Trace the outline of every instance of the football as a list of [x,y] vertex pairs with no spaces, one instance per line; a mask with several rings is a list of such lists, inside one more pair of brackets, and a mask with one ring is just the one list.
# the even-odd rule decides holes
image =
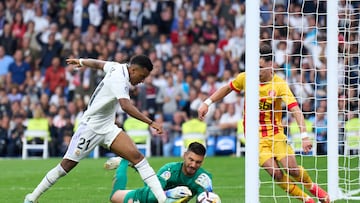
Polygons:
[[202,192],[197,198],[197,203],[221,203],[220,197],[216,194],[212,192]]

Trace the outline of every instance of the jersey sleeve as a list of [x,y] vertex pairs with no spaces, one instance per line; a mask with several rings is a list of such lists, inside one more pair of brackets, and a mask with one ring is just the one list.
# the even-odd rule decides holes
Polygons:
[[103,69],[104,72],[106,73],[110,71],[112,67],[116,67],[114,66],[118,64],[119,63],[107,61],[104,66]]
[[239,92],[244,89],[245,89],[245,73],[241,73],[237,75],[237,77],[232,80],[229,85],[230,85],[231,89],[237,92]]
[[111,63],[110,66],[110,72],[106,73],[107,75],[105,76],[110,78],[109,79],[110,84],[109,84],[112,94],[118,99],[124,98],[125,99],[130,99],[129,91],[130,87],[129,79],[126,74],[124,74],[123,68],[121,64],[115,63]]
[[169,171],[170,165],[168,164],[166,164],[160,168],[157,173],[157,175],[161,184],[164,189],[166,188],[167,182],[171,177],[171,171]]
[[282,81],[279,86],[280,94],[283,101],[287,106],[289,110],[290,109],[293,108],[293,107],[298,105],[297,101],[292,92],[288,84],[284,81]]

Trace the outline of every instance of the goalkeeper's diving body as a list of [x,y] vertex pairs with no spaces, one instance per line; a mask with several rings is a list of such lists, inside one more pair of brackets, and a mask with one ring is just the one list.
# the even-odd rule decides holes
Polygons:
[[[184,153],[182,162],[176,162],[168,163],[162,166],[157,173],[158,177],[167,197],[166,203],[173,203],[188,202],[191,198],[200,194],[205,191],[212,191],[212,178],[211,174],[201,167],[206,153],[205,147],[201,144],[197,142],[193,142],[189,146],[186,152]],[[153,194],[147,185],[143,187],[133,190],[126,190],[128,161],[119,157],[113,157],[106,161],[104,167],[107,169],[113,169],[117,168],[113,184],[113,189],[110,198],[111,202],[116,203],[127,203],[131,202],[152,203],[156,203],[158,202]]]
[[[271,46],[264,42],[260,47],[260,61],[259,59],[260,70],[259,81],[260,79],[259,94],[259,163],[277,183],[284,191],[305,203],[315,203],[314,199],[307,194],[299,187],[293,181],[300,183],[323,203],[330,202],[327,192],[314,183],[305,169],[301,166],[297,165],[295,154],[291,146],[287,144],[286,136],[283,131],[282,120],[282,101],[286,104],[287,108],[294,117],[299,127],[302,134],[302,148],[306,154],[312,149],[312,143],[306,132],[303,115],[294,96],[286,82],[274,73],[272,60],[273,56]],[[222,87],[215,92],[201,104],[198,110],[199,117],[202,121],[208,110],[209,105],[219,101],[232,91],[240,92],[245,90],[245,73],[241,73],[228,84]]]

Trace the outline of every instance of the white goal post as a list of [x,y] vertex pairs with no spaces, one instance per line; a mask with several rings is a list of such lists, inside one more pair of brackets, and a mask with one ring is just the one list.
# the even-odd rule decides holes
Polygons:
[[[300,23],[310,27],[295,27],[300,30],[300,38],[304,44],[309,43],[306,38],[306,30],[320,25],[318,16],[323,15],[322,21],[322,31],[322,42],[325,46],[325,61],[321,62],[325,66],[326,76],[326,93],[322,98],[327,104],[325,115],[327,120],[325,128],[327,132],[325,141],[321,141],[327,146],[326,153],[321,155],[315,153],[311,156],[314,161],[314,167],[309,169],[314,182],[321,182],[321,186],[328,191],[331,201],[340,200],[339,202],[351,202],[360,200],[360,119],[358,125],[359,127],[356,134],[359,138],[352,138],[350,145],[346,141],[350,135],[346,126],[352,115],[360,116],[359,109],[355,110],[349,106],[359,103],[360,93],[360,66],[360,1],[345,0],[252,0],[246,2],[246,25],[245,29],[246,39],[246,88],[247,96],[245,101],[246,105],[246,134],[245,199],[246,203],[259,202],[267,198],[273,198],[275,202],[292,202],[291,198],[281,193],[278,198],[277,185],[273,184],[273,194],[262,195],[260,189],[264,183],[259,174],[261,173],[258,162],[258,136],[253,136],[258,134],[259,119],[256,115],[259,115],[258,103],[253,101],[259,101],[258,89],[259,83],[259,47],[254,45],[258,45],[262,37],[261,30],[261,14],[273,15],[277,12],[275,4],[286,4],[286,9],[281,14],[289,16],[292,12],[299,15],[304,19],[309,15],[303,13],[305,5],[310,2],[324,3],[327,13],[311,13],[317,18],[313,27],[303,22]],[[298,57],[300,66],[295,68],[302,73],[302,64],[313,56],[307,52],[306,56],[294,54],[293,57]],[[275,37],[275,20],[273,19],[271,38],[273,48],[280,40]],[[358,61],[355,68],[358,68],[357,75],[351,75],[354,67],[347,59],[358,57]],[[309,98],[316,101],[315,92],[312,96],[302,97],[294,94],[302,109],[302,101]],[[302,86],[301,88],[306,89],[306,85],[314,86],[316,90],[318,84],[314,81],[306,83],[299,82],[293,85]],[[297,2],[302,6],[300,11],[293,11],[289,10],[291,2]],[[259,10],[263,2],[269,2],[273,4],[269,11]],[[281,70],[284,72],[283,76],[291,86],[293,81],[287,74],[286,70]],[[313,69],[316,81],[319,76],[320,68],[314,65]],[[304,155],[298,155],[299,165],[303,165]],[[297,41],[286,36],[286,41]],[[285,122],[285,128],[290,128],[290,123]],[[318,31],[312,40],[317,41]],[[313,124],[314,132],[319,127]],[[325,166],[317,167],[321,164],[326,162]],[[286,34],[290,35],[289,26]],[[317,114],[316,108],[312,113]],[[289,116],[284,110],[285,117]],[[326,177],[322,181],[320,176]],[[285,61],[289,60],[286,54]],[[285,199],[284,201],[277,199]]]

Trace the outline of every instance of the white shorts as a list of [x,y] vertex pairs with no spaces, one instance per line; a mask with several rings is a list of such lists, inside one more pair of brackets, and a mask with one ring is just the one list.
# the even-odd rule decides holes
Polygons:
[[97,134],[86,125],[88,124],[81,123],[76,131],[73,136],[66,152],[63,158],[72,160],[78,162],[82,159],[88,156],[95,147],[99,145],[103,146],[109,149],[114,140],[117,136],[122,130],[122,129],[118,127],[114,124],[108,134]]

